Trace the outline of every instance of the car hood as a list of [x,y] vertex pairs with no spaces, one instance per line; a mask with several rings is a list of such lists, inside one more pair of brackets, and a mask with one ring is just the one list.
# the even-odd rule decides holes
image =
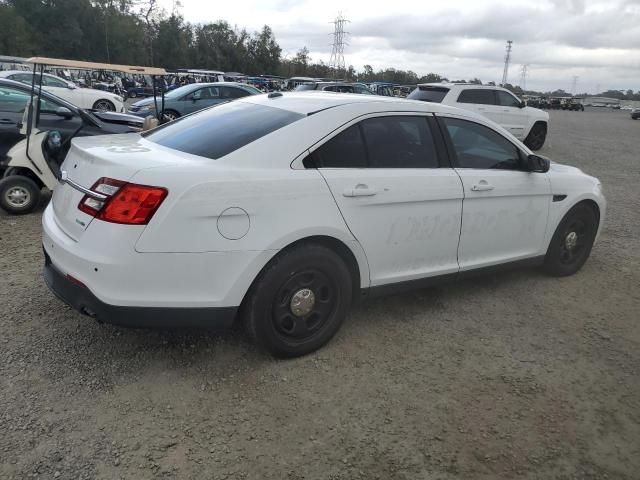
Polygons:
[[[153,104],[154,100],[153,97],[149,97],[151,98],[147,98],[137,101],[130,106],[135,107],[140,107],[149,105]],[[161,101],[161,96],[157,96],[159,105]],[[165,102],[166,104],[167,100],[165,97]]]
[[121,98],[116,94],[111,92],[89,88],[78,87],[73,91],[78,91],[79,93],[91,95],[97,97],[104,98],[108,98],[118,100]]
[[532,117],[537,118],[548,120],[549,118],[549,113],[540,109],[534,107],[526,106],[524,109],[526,114]]
[[114,123],[132,126],[141,127],[144,120],[137,116],[121,113],[106,111],[92,111],[91,113],[95,116],[100,120],[106,123]]

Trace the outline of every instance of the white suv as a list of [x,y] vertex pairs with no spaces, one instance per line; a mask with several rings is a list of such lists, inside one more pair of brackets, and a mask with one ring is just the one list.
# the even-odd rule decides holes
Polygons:
[[539,150],[544,144],[547,132],[549,116],[547,112],[528,106],[508,90],[500,87],[461,83],[430,83],[428,84],[421,84],[406,98],[411,99],[445,104],[476,112],[488,118],[503,127],[521,141],[532,150]]

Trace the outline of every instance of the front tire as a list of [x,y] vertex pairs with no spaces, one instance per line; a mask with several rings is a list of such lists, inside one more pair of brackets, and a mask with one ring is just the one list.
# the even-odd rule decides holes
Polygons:
[[11,214],[18,215],[30,213],[38,206],[40,199],[40,189],[36,183],[29,178],[19,175],[11,175],[0,180],[0,207]]
[[99,99],[101,100],[96,101],[93,106],[93,109],[99,111],[114,111],[116,110],[115,106],[111,101],[103,99]]
[[341,257],[329,248],[316,244],[303,244],[284,252],[271,261],[255,281],[242,304],[240,315],[247,334],[274,355],[284,357],[295,357],[311,353],[326,344],[340,328],[350,308],[352,296],[352,279],[349,270]]
[[585,204],[578,204],[569,210],[558,226],[553,236],[544,260],[544,268],[546,272],[554,276],[566,276],[574,274],[583,266],[590,254],[598,227],[598,217],[593,208]]
[[541,122],[537,122],[532,128],[525,140],[524,143],[527,147],[534,151],[541,149],[544,144],[546,140],[547,128],[546,124]]

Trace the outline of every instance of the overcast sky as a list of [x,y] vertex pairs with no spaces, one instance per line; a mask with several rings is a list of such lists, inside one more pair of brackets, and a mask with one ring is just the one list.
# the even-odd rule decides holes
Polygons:
[[[259,2],[182,0],[181,12],[188,21],[195,23],[224,19],[233,25],[253,31],[265,24],[271,25],[284,54],[292,57],[304,45],[310,50],[313,61],[330,61],[332,21],[340,10],[351,22],[346,27],[350,34],[344,60],[360,71],[366,63],[376,68],[391,67],[414,71],[419,75],[435,72],[452,79],[469,79],[475,76],[484,82],[501,80],[506,40],[513,40],[512,62],[509,72],[509,83],[520,84],[520,68],[522,64],[530,64],[526,87],[541,90],[560,88],[571,91],[573,76],[579,76],[577,87],[578,92],[612,89],[627,89],[640,90],[640,0],[501,0],[391,1],[280,0]],[[171,10],[173,0],[161,0],[167,10]]]

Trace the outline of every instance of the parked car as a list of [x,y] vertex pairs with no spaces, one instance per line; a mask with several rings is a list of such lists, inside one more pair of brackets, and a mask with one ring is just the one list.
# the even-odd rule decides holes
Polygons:
[[350,93],[370,95],[375,95],[365,84],[345,82],[314,82],[298,85],[295,89],[295,91],[326,91],[342,93]]
[[[138,117],[120,113],[82,110],[60,98],[43,90],[41,99],[39,129],[44,131],[56,130],[60,132],[63,142],[79,128],[78,136],[97,135],[111,133],[122,133],[140,130],[144,121]],[[30,98],[30,86],[10,80],[0,78],[0,174],[4,172],[8,160],[6,154],[14,145],[24,138],[24,134],[20,131],[25,108]]]
[[[72,104],[79,108],[103,111],[124,112],[124,107],[123,98],[111,92],[87,88],[77,87],[74,83],[53,75],[47,74],[43,74],[43,89]],[[33,72],[17,71],[13,71],[0,71],[0,78],[4,78],[20,82],[32,86]],[[35,82],[39,84],[39,77]]]
[[635,108],[631,111],[630,115],[633,120],[638,120],[636,119],[640,118],[640,108]]
[[606,204],[599,181],[572,167],[557,164],[534,154],[512,135],[479,114],[443,105],[374,96],[297,92],[247,97],[171,122],[147,133],[75,139],[62,167],[66,182],[59,185],[43,216],[46,282],[56,295],[80,311],[107,322],[147,327],[176,326],[230,327],[238,317],[249,334],[275,355],[295,356],[309,353],[326,343],[339,329],[353,301],[361,297],[416,287],[500,267],[541,263],[550,275],[571,275],[583,267],[603,222]]
[[406,98],[417,100],[440,103],[476,112],[485,116],[503,127],[533,150],[539,150],[544,144],[547,134],[549,114],[536,108],[526,106],[526,104],[508,90],[500,87],[458,83],[431,83],[429,84],[421,84]]
[[[184,115],[221,103],[247,96],[261,94],[261,91],[250,85],[230,82],[218,82],[214,83],[202,83],[190,84],[173,90],[165,94],[164,116],[172,120]],[[146,98],[135,103],[129,108],[128,113],[143,117],[150,115],[155,115],[156,108],[161,108],[160,100],[154,102],[154,98]]]

